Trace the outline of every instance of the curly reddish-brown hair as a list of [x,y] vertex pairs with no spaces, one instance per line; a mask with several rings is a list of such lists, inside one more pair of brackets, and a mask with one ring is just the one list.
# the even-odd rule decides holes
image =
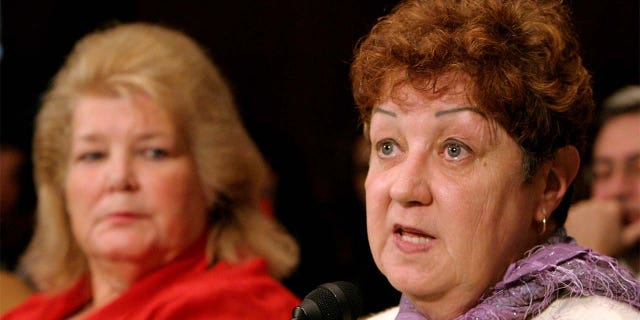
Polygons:
[[[389,80],[396,81],[391,87],[403,83],[409,83],[419,90],[435,90],[438,78],[446,74],[456,73],[465,75],[472,81],[468,88],[471,99],[514,138],[523,150],[523,170],[525,179],[529,180],[543,161],[551,157],[558,148],[574,144],[582,154],[594,104],[589,74],[582,64],[577,37],[574,33],[568,9],[558,0],[409,0],[402,2],[388,15],[380,19],[368,35],[359,42],[351,69],[354,98],[366,127],[370,120],[372,110],[387,94]],[[567,202],[559,211],[566,211]]]

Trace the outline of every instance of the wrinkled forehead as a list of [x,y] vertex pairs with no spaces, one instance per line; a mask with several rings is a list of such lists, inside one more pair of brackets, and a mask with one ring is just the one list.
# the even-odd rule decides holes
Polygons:
[[442,116],[453,114],[463,114],[470,112],[478,116],[478,120],[488,125],[491,135],[494,139],[500,125],[491,115],[489,110],[475,101],[473,97],[475,87],[469,77],[461,74],[450,73],[441,76],[434,80],[413,80],[397,75],[387,78],[379,99],[376,104],[369,107],[368,114],[364,124],[365,135],[368,136],[372,118],[377,113],[387,114],[391,111],[410,114],[421,109],[430,108],[434,118],[450,118]]
[[422,106],[424,101],[439,99],[449,100],[454,99],[458,101],[463,100],[465,106],[472,106],[479,110],[486,111],[483,107],[478,105],[475,101],[474,96],[475,87],[471,77],[459,72],[450,72],[434,77],[428,78],[412,77],[405,71],[396,71],[388,74],[382,82],[376,103],[368,107],[367,114],[365,118],[365,122],[370,122],[373,111],[381,105],[389,101],[393,101],[403,108],[418,108]]

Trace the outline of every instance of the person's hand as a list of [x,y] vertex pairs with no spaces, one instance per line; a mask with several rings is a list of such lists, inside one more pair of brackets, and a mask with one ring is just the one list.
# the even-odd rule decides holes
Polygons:
[[579,245],[592,248],[593,250],[603,254],[615,257],[634,245],[640,238],[640,219],[625,225],[625,214],[622,205],[616,201],[590,200],[580,201],[570,208],[568,217],[565,225],[568,235],[574,238]]

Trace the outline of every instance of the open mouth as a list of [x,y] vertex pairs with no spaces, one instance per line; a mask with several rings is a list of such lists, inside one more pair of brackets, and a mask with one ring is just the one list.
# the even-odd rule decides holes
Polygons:
[[434,237],[422,231],[416,229],[399,226],[394,226],[394,233],[403,241],[414,244],[421,245],[428,244]]

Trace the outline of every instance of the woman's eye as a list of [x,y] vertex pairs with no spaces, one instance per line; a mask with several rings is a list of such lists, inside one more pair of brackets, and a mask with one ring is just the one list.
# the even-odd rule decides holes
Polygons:
[[160,159],[164,158],[168,156],[168,152],[166,150],[159,148],[151,148],[144,150],[144,156],[151,159]]
[[390,141],[386,140],[388,141],[383,141],[378,144],[378,148],[377,148],[380,154],[384,156],[388,156],[392,155],[395,151],[395,145],[393,141]]
[[105,157],[105,155],[104,153],[95,151],[96,152],[88,152],[80,153],[77,159],[81,161],[96,161],[101,159]]
[[460,145],[456,144],[452,144],[447,146],[447,151],[448,155],[454,158],[455,158],[459,157],[462,151],[462,147]]
[[458,141],[447,141],[445,145],[445,157],[457,160],[465,159],[470,154],[470,148],[465,144]]

